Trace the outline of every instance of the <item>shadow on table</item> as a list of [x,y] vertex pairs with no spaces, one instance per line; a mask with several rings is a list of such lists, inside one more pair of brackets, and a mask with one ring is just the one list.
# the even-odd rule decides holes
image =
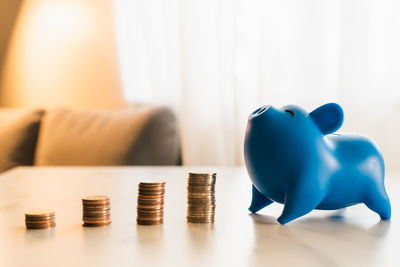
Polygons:
[[[303,218],[284,225],[278,225],[275,217],[258,214],[249,214],[253,221],[254,239],[254,244],[249,264],[254,265],[269,262],[279,262],[283,265],[308,265],[339,266],[346,261],[350,260],[354,261],[354,265],[361,266],[379,262],[386,243],[391,241],[388,240],[390,225],[390,221],[379,221],[371,226],[370,221],[354,220],[347,220],[342,210],[332,215],[327,216]],[[290,250],[290,257],[286,256]]]
[[30,229],[22,228],[22,227],[18,230],[23,231],[25,231],[25,241],[29,242],[33,242],[37,240],[43,240],[51,238],[54,238],[56,229],[55,228],[43,229]]
[[255,225],[256,224],[272,224],[274,225],[278,224],[276,218],[271,216],[254,213],[250,213],[249,215],[252,219]]
[[[326,216],[316,217],[302,218],[285,225],[282,225],[282,227],[289,227],[289,229],[297,229],[301,227],[311,228],[316,231],[321,230],[326,230],[328,231],[333,228],[338,229],[342,229],[354,231],[360,231],[378,237],[383,237],[387,235],[390,228],[391,222],[390,220],[381,220],[376,223],[370,227],[362,227],[354,222],[351,222],[347,220],[345,215],[346,209],[341,209],[332,214]],[[267,225],[279,225],[277,218],[270,216],[261,214],[253,213],[248,214],[252,219],[254,224]]]
[[371,226],[365,225],[361,222],[355,222],[347,220],[345,216],[339,217],[335,215],[332,215],[324,217],[316,217],[306,218],[300,221],[298,225],[295,225],[295,228],[300,227],[306,229],[328,234],[336,230],[339,234],[345,232],[352,233],[350,236],[354,237],[354,234],[365,235],[383,238],[388,235],[390,228],[391,224],[391,220],[380,220]]
[[212,224],[206,224],[188,223],[186,229],[191,245],[192,245],[198,248],[205,247],[209,246],[209,240],[211,240],[214,233],[214,225]]
[[157,243],[161,241],[163,237],[163,225],[146,226],[144,225],[136,225],[136,235],[138,242],[143,243]]

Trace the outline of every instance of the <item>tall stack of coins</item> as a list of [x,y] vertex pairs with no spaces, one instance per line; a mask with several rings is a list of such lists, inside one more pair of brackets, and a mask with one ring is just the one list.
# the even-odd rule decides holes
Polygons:
[[51,228],[56,226],[55,219],[55,212],[50,210],[32,210],[26,213],[25,214],[25,222],[27,229],[42,229]]
[[214,222],[215,208],[215,191],[216,173],[189,173],[188,178],[188,182],[187,186],[188,196],[187,222],[192,223],[210,223]]
[[152,182],[140,182],[138,186],[138,192],[137,215],[137,223],[140,225],[156,225],[163,224],[164,195],[165,193],[165,182]]
[[90,196],[82,199],[83,209],[83,218],[84,226],[103,226],[111,224],[111,213],[110,198],[107,196]]

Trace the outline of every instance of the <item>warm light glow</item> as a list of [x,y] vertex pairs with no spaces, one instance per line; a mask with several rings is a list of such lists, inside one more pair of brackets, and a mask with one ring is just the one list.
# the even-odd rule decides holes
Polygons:
[[112,0],[85,1],[77,0],[25,0],[20,10],[4,64],[3,78],[1,88],[0,97],[2,104],[10,106],[39,106],[60,105],[114,107],[123,106],[125,102],[120,87],[120,79],[118,63]]
[[64,36],[68,38],[72,36],[76,37],[83,33],[86,29],[90,27],[90,23],[94,23],[92,15],[85,1],[73,3],[73,4],[67,2],[55,1],[50,2],[46,1],[41,5],[37,5],[32,12],[31,18],[36,25],[32,25],[32,27],[40,27],[44,37],[52,36],[56,35],[61,38]]

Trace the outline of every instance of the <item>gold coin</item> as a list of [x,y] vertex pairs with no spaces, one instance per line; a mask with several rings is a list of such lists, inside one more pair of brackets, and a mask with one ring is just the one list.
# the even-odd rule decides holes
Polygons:
[[188,219],[187,222],[190,223],[214,223],[214,220],[202,220],[192,219]]
[[161,219],[162,220],[153,221],[139,220],[138,218],[137,223],[139,225],[144,225],[148,226],[153,225],[158,225],[163,224],[163,220]]
[[84,206],[82,210],[84,212],[102,212],[111,211],[111,207],[98,207],[96,208],[92,207],[88,207]]
[[54,220],[55,218],[55,216],[47,216],[43,217],[25,217],[25,220],[28,221],[47,221]]
[[165,193],[165,188],[158,189],[146,188],[139,188],[138,191],[139,195],[144,194],[150,194],[152,193],[161,194]]
[[103,217],[95,218],[88,218],[86,217],[81,219],[85,222],[94,223],[102,223],[111,221],[111,218],[110,217],[106,217],[102,218]]
[[31,210],[26,213],[25,214],[26,217],[48,217],[55,216],[55,212],[51,210],[43,209],[39,209],[35,210]]
[[109,214],[83,214],[83,218],[100,218],[111,217],[111,213],[107,213]]
[[164,197],[165,193],[165,182],[144,181],[139,183],[138,187],[137,210],[137,223],[140,225],[153,225],[162,224],[163,222]]
[[88,227],[95,227],[102,226],[106,226],[112,223],[111,222],[110,220],[109,222],[103,223],[91,223],[85,222],[84,221],[83,226]]
[[156,216],[137,216],[137,220],[143,220],[147,221],[145,220],[149,221],[150,219],[150,221],[159,220],[163,219],[163,215],[160,215]]
[[208,176],[216,177],[217,173],[196,173],[190,172],[188,173],[189,177],[210,177]]
[[99,195],[95,195],[97,196],[90,196],[83,198],[82,199],[82,203],[85,205],[98,205],[109,204],[110,202],[110,198],[107,196]]
[[202,213],[209,212],[207,213],[211,212],[215,212],[215,208],[210,207],[206,207],[202,208],[203,207],[197,208],[199,207],[194,208],[192,207],[188,207],[187,210],[187,212],[194,213],[199,213],[204,212]]
[[93,203],[89,204],[83,203],[83,207],[87,209],[100,209],[111,208],[111,207],[110,203]]
[[148,179],[146,180],[142,180],[138,183],[141,185],[151,186],[154,185],[165,185],[166,183],[165,181],[161,180],[154,180]]
[[83,220],[84,222],[91,223],[106,223],[111,222],[111,218],[107,218],[103,219],[96,219],[98,220],[92,219],[94,220],[90,219],[89,220],[87,219]]
[[110,202],[106,203],[83,203],[83,207],[90,209],[98,209],[111,208]]
[[161,211],[164,207],[164,205],[138,205],[137,207],[138,209],[147,210],[156,210],[161,209]]
[[148,199],[144,200],[142,199],[138,199],[138,204],[141,205],[162,205],[164,204],[164,200],[162,199]]
[[187,183],[187,222],[194,223],[210,223],[214,221],[216,204],[215,203],[216,174],[216,173],[189,173]]
[[107,196],[103,195],[96,195],[94,196],[90,196],[82,198],[82,200],[86,202],[90,202],[95,201],[93,202],[100,201],[108,201],[111,199]]
[[139,217],[145,217],[143,216],[150,217],[163,216],[163,211],[155,212],[151,213],[143,212],[139,212],[138,210],[137,215]]
[[26,228],[29,229],[41,229],[52,228],[56,226],[56,223],[54,222],[50,222],[52,223],[36,223],[34,224],[30,223],[26,223]]
[[164,195],[139,195],[138,198],[145,200],[154,200],[163,199]]
[[97,214],[104,213],[110,213],[111,211],[111,209],[90,209],[92,210],[83,209],[83,212],[86,213],[90,213],[94,214],[99,213]]
[[143,221],[156,221],[163,220],[163,216],[159,216],[157,217],[150,217],[152,218],[148,217],[137,217],[137,222],[138,220]]

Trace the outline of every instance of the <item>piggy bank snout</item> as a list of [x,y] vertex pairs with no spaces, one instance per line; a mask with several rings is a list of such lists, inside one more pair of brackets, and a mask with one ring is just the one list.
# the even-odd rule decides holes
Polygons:
[[263,114],[269,109],[272,107],[269,105],[265,105],[257,109],[249,115],[249,120],[257,117]]

